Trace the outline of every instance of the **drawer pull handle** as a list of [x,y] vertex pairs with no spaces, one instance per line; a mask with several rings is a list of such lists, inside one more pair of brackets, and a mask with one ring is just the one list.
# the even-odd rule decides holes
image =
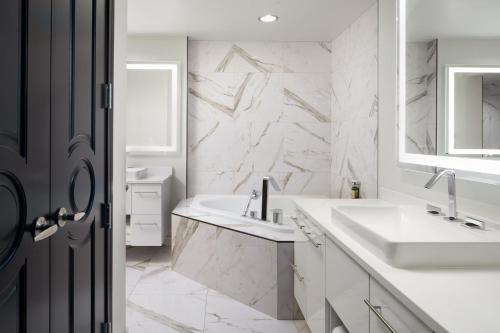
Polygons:
[[136,225],[141,226],[157,226],[157,223],[135,223]]
[[293,271],[297,277],[297,278],[301,283],[304,279],[304,277],[299,273],[296,265],[295,264],[291,264],[291,267]]
[[379,311],[381,308],[380,306],[376,306],[372,305],[368,299],[364,299],[364,302],[369,308],[377,317],[384,325],[389,331],[391,333],[398,333],[382,315]]
[[307,232],[303,230],[303,232],[304,234],[313,245],[314,246],[317,248],[318,248],[323,244],[316,242],[313,238],[312,236],[311,238],[311,232]]
[[301,224],[298,222],[298,218],[297,217],[293,217],[292,215],[291,220],[300,228],[298,229],[302,230],[307,227],[305,226],[307,225]]
[[136,194],[143,195],[148,195],[159,196],[159,193],[157,192],[135,192]]

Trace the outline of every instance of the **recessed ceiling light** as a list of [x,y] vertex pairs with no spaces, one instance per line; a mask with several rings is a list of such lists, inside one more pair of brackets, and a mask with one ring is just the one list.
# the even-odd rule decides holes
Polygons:
[[263,22],[264,23],[270,23],[274,22],[278,20],[278,16],[270,14],[266,14],[266,15],[259,17],[259,21]]

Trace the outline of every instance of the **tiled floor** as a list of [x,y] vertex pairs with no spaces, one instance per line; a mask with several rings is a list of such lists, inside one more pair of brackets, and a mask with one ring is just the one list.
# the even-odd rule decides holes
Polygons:
[[206,287],[171,270],[169,258],[169,250],[165,248],[142,248],[136,247],[127,249],[126,285],[127,299],[127,325],[128,333],[169,333],[173,332],[188,333],[204,332],[209,333],[310,333],[304,321],[284,321],[276,320],[247,306]]

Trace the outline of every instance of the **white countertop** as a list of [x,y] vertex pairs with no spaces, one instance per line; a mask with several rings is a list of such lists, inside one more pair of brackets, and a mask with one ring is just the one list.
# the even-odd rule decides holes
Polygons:
[[167,175],[155,175],[151,176],[148,176],[144,178],[140,179],[134,178],[128,178],[126,179],[126,183],[131,184],[155,184],[162,183],[167,180],[170,176],[171,175],[165,176]]
[[173,169],[170,167],[143,167],[147,169],[147,173],[146,177],[142,178],[127,178],[125,183],[132,184],[160,184],[164,182],[173,176]]
[[[332,222],[331,211],[332,207],[349,202],[349,204],[388,204],[382,200],[353,200],[296,198],[295,202],[302,211],[325,232],[327,236],[345,251],[374,278],[382,284],[415,314],[436,332],[469,333],[481,333],[500,332],[500,268],[496,269],[402,269],[393,267],[385,263],[360,244]],[[422,203],[422,210],[426,209]]]

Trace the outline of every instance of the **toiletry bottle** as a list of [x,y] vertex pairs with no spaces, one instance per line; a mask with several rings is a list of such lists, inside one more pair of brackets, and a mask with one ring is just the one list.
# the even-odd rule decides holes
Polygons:
[[352,199],[360,199],[360,182],[358,181],[352,181],[351,196]]

